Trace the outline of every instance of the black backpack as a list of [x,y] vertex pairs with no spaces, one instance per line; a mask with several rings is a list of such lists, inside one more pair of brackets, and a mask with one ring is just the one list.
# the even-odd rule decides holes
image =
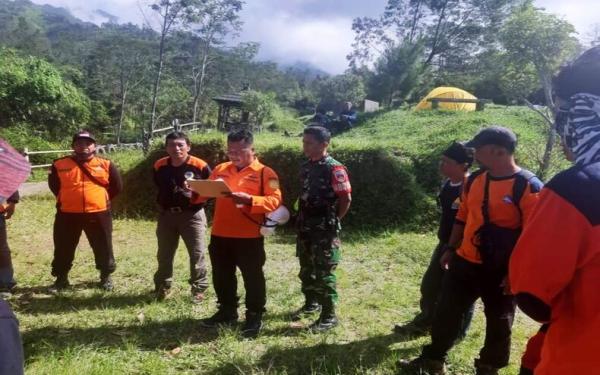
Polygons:
[[[486,270],[495,274],[503,276],[507,274],[510,256],[522,231],[522,224],[517,228],[507,228],[499,226],[491,222],[489,216],[489,177],[487,174],[484,191],[484,198],[482,204],[482,212],[484,220],[483,224],[475,233],[479,238],[479,244],[477,245],[482,261],[483,266]],[[531,179],[536,176],[531,172],[523,169],[515,175],[512,193],[512,200],[519,212],[520,219],[522,219],[522,211],[520,207],[520,202]],[[465,188],[467,193],[475,179],[485,171],[479,170],[470,175]]]

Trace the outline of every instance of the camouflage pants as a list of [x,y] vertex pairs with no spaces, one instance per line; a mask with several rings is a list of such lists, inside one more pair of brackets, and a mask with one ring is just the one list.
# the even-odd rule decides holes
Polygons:
[[300,233],[297,238],[297,255],[299,259],[300,267],[299,277],[302,285],[302,291],[306,298],[310,302],[315,301],[321,303],[324,309],[333,309],[338,299],[338,295],[336,289],[336,280],[335,271],[340,259],[340,240],[335,232],[313,232],[311,233]]

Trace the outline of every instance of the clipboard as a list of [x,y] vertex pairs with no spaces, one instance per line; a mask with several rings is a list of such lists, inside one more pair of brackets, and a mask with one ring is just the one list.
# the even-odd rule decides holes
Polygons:
[[232,192],[230,188],[225,181],[221,180],[192,180],[187,180],[188,185],[190,189],[199,195],[203,197],[216,198],[222,197]]

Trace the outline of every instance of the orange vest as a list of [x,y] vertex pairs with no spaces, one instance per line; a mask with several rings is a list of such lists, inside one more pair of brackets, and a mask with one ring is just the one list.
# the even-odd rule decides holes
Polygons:
[[262,223],[265,214],[278,208],[282,200],[278,176],[271,168],[265,166],[256,159],[250,165],[239,171],[231,162],[222,163],[215,167],[210,177],[213,180],[220,178],[226,182],[233,192],[244,192],[252,195],[252,204],[238,208],[230,197],[216,198],[212,229],[212,235],[220,237],[237,238],[258,238],[262,237],[258,223]]
[[106,211],[110,208],[110,203],[107,189],[109,182],[109,175],[110,161],[102,158],[94,157],[87,162],[83,163],[84,167],[99,181],[103,183],[105,187],[100,186],[89,179],[71,157],[65,157],[55,161],[54,165],[60,181],[60,190],[57,197],[57,206],[61,212],[70,213],[89,213]]

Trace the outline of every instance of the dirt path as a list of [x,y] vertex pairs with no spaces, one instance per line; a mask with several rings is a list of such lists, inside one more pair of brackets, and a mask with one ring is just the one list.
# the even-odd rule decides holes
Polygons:
[[24,183],[20,186],[19,191],[21,197],[42,194],[49,193],[50,191],[47,182],[43,181],[44,182],[32,182]]

